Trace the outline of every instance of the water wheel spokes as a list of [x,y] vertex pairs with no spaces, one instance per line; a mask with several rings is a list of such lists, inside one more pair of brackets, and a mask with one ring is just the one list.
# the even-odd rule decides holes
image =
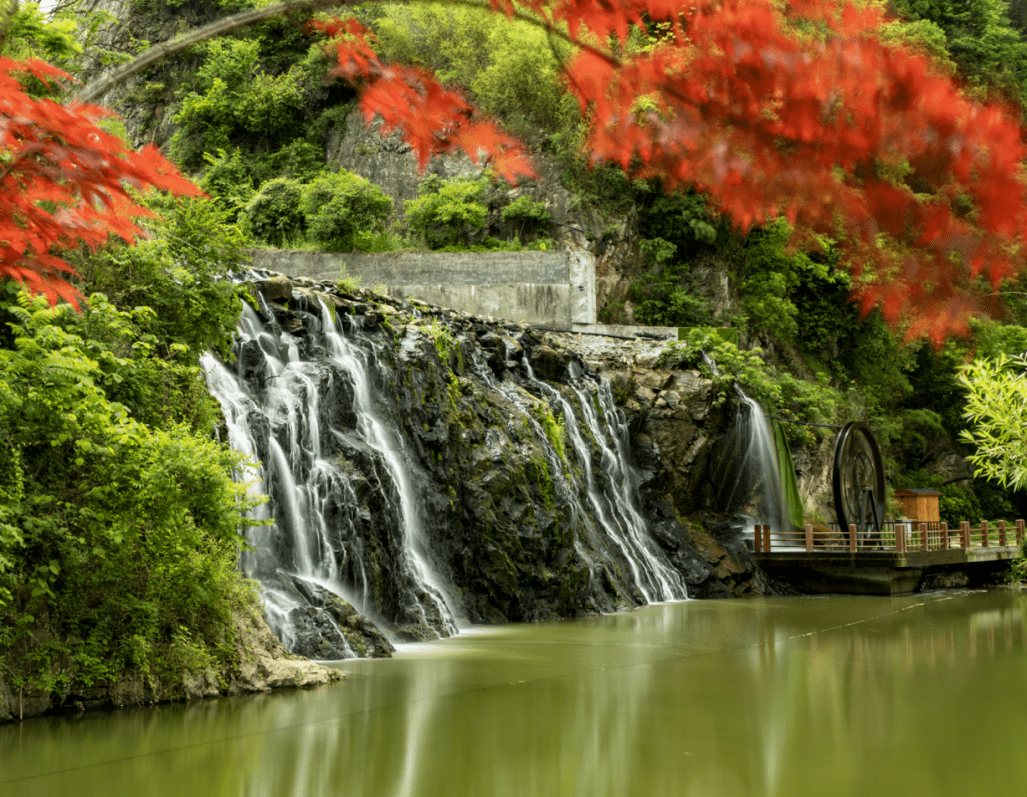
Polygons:
[[850,422],[842,429],[836,442],[833,473],[833,491],[837,520],[843,534],[847,534],[850,524],[856,525],[857,537],[861,545],[869,541],[873,535],[879,537],[884,510],[884,474],[879,445],[871,429],[863,422]]

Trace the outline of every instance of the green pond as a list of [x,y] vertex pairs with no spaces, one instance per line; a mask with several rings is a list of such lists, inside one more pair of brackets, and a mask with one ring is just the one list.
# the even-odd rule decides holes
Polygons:
[[847,597],[778,598],[656,605],[625,614],[557,623],[477,628],[450,640],[405,646],[392,660],[343,662],[347,681],[315,690],[139,709],[34,719],[0,728],[0,795],[80,797],[95,795],[308,795],[458,797],[578,795],[586,797],[645,795],[723,797],[752,796],[1027,795],[1027,593],[994,590],[937,593],[889,598]]

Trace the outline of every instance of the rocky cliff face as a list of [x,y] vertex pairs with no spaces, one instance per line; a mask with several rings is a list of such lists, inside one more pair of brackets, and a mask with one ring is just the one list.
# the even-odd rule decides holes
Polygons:
[[655,349],[603,356],[571,337],[420,304],[407,304],[366,291],[343,293],[335,285],[264,274],[258,281],[241,332],[236,365],[212,366],[213,388],[225,407],[229,436],[265,464],[260,474],[276,523],[253,537],[258,549],[245,565],[264,586],[270,624],[292,651],[320,658],[388,654],[389,644],[377,629],[401,640],[452,634],[460,623],[542,620],[623,609],[658,600],[773,591],[734,529],[709,512],[709,463],[730,413],[711,407],[711,384],[694,372],[661,368]]

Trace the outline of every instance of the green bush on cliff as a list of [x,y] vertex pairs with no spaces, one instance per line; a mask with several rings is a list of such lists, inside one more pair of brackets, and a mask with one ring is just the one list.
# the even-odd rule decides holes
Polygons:
[[206,199],[168,199],[155,195],[147,199],[150,206],[164,217],[147,223],[154,237],[134,245],[114,244],[96,253],[78,255],[75,264],[84,281],[86,291],[104,293],[114,305],[121,307],[150,307],[154,311],[144,330],[157,337],[155,344],[164,354],[172,344],[185,345],[195,358],[208,349],[222,356],[228,356],[240,304],[233,285],[222,277],[245,262],[246,238],[237,226],[227,222],[228,213],[214,202]]
[[296,180],[282,177],[270,180],[262,185],[260,189],[247,204],[242,215],[242,223],[253,237],[276,247],[283,247],[301,238],[304,230],[305,220],[301,205],[304,188],[302,184]]
[[213,39],[199,47],[204,60],[194,74],[174,121],[180,126],[170,141],[171,155],[177,163],[191,170],[203,166],[203,154],[221,149],[228,150],[244,142],[249,149],[274,149],[297,137],[296,119],[304,117],[306,106],[303,68],[296,66],[281,74],[268,74],[259,64],[260,44],[257,40]]
[[384,234],[387,221],[393,210],[392,200],[376,185],[362,177],[344,170],[333,173],[323,173],[304,188],[300,202],[309,237],[328,251],[337,252],[351,251],[355,247],[372,248],[376,240]]
[[418,199],[405,201],[406,220],[410,230],[423,240],[431,250],[449,246],[468,245],[472,234],[484,225],[488,212],[484,202],[486,183],[480,179],[459,178],[445,182],[433,174],[420,183]]
[[577,105],[565,95],[561,83],[561,61],[571,53],[568,45],[530,24],[499,19],[486,10],[427,4],[387,4],[378,7],[378,14],[373,23],[378,35],[378,47],[389,60],[422,65],[437,73],[441,79],[470,89],[472,99],[485,112],[503,117],[506,123],[519,133],[531,133],[541,128],[549,132],[570,128],[578,122]]
[[240,212],[254,194],[254,188],[248,166],[243,162],[240,150],[235,148],[230,154],[223,149],[218,149],[217,154],[204,153],[203,158],[207,165],[206,171],[198,183],[201,189],[218,202],[227,213],[226,220],[230,222],[238,221]]

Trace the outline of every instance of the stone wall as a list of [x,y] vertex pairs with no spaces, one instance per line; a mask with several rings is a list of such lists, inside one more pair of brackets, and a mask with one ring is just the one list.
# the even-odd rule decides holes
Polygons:
[[588,252],[574,251],[546,252],[431,253],[332,254],[306,251],[259,250],[254,252],[253,264],[255,268],[306,277],[316,280],[339,280],[342,276],[358,278],[362,286],[375,289],[397,298],[413,297],[427,303],[458,310],[479,316],[489,316],[560,329],[596,323],[595,257]]

